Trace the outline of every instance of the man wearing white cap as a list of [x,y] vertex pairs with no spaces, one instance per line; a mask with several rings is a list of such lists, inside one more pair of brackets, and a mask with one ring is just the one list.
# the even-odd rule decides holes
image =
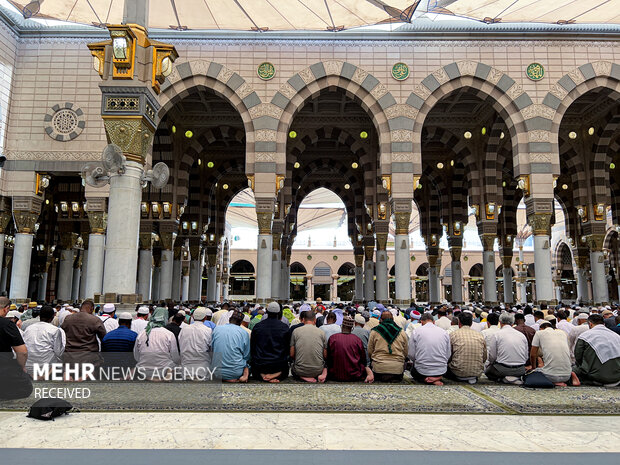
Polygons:
[[150,311],[148,306],[139,306],[136,319],[132,321],[131,326],[131,330],[138,334],[143,331],[146,327],[148,323],[148,319]]
[[102,352],[105,352],[104,356],[106,364],[110,366],[135,366],[135,360],[133,357],[133,352],[138,334],[130,329],[133,320],[132,315],[128,312],[122,312],[119,316],[118,320],[119,324],[118,328],[107,333],[102,342]]
[[179,335],[179,343],[181,358],[181,363],[183,367],[189,370],[208,367],[210,360],[210,355],[212,339],[212,330],[203,323],[206,318],[206,308],[202,307],[198,307],[193,314],[194,324],[188,326],[184,326]]
[[23,335],[24,341],[28,350],[28,359],[26,366],[28,373],[32,375],[34,363],[46,364],[49,363],[57,363],[62,361],[62,356],[65,350],[66,340],[65,332],[51,323],[54,318],[54,309],[50,306],[42,306],[40,314],[40,321],[29,326]]
[[574,319],[577,321],[577,325],[572,328],[571,332],[568,337],[569,346],[571,359],[571,363],[575,365],[575,357],[574,353],[576,344],[579,336],[590,329],[588,321],[589,314],[585,311],[577,314]]
[[103,307],[103,314],[99,316],[107,332],[117,329],[119,326],[118,322],[115,318],[115,305],[111,303],[106,303]]

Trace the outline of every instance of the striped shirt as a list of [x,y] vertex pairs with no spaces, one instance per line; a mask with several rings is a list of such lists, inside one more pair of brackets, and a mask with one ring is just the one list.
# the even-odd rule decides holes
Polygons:
[[124,326],[120,326],[116,329],[111,331],[104,336],[101,348],[102,352],[133,352],[134,347],[137,336],[137,333]]

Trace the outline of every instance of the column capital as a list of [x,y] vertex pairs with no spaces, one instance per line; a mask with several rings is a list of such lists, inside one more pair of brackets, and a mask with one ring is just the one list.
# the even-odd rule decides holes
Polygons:
[[550,235],[551,217],[551,213],[535,213],[528,215],[527,220],[531,227],[535,236],[546,235]]
[[366,245],[364,246],[365,258],[366,260],[370,261],[373,259],[374,251],[374,245]]
[[273,213],[271,212],[257,212],[257,218],[259,233],[259,235],[270,235],[272,231],[272,227]]
[[512,263],[513,256],[511,255],[502,255],[501,257],[502,263],[504,268],[510,268]]
[[281,250],[280,249],[282,234],[278,232],[274,232],[273,234],[272,232],[272,250],[275,251]]
[[480,237],[483,246],[483,250],[486,252],[495,250],[494,249],[495,239],[498,237],[494,234],[481,234]]
[[165,250],[172,250],[174,246],[174,243],[176,239],[177,233],[173,231],[160,231],[159,235],[161,247]]
[[104,211],[87,211],[87,214],[90,227],[90,234],[98,234],[100,235],[105,234],[107,225],[107,213]]
[[35,234],[36,225],[39,215],[39,213],[24,211],[14,211],[13,216],[16,228],[18,233],[23,234]]
[[410,221],[411,213],[410,211],[394,211],[395,225],[395,235],[409,235],[409,225]]
[[450,253],[452,261],[455,262],[460,261],[461,258],[462,248],[461,246],[451,246],[450,249]]
[[139,235],[139,248],[142,250],[151,250],[153,245],[153,233],[151,232],[140,232]]
[[587,236],[587,242],[590,252],[602,252],[604,246],[605,236],[604,234],[592,234]]
[[209,267],[215,267],[217,263],[217,254],[215,253],[208,253],[207,256],[207,262]]
[[66,250],[72,250],[76,245],[79,235],[73,232],[60,232],[60,245],[61,249]]
[[427,256],[427,257],[429,264],[430,267],[437,267],[441,263],[439,260],[439,255],[435,253],[435,254],[428,253]]
[[388,235],[387,233],[377,233],[376,236],[376,247],[378,251],[384,251],[386,250]]
[[0,212],[0,234],[4,234],[12,216],[10,212],[6,211],[2,211],[4,212]]
[[179,245],[175,245],[173,248],[173,257],[175,261],[181,260],[182,251],[182,247]]
[[355,254],[354,256],[355,262],[355,266],[358,267],[362,267],[363,265],[364,258],[364,254]]

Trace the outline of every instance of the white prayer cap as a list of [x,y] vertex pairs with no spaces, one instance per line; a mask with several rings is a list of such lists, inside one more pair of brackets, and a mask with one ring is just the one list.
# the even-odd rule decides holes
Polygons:
[[355,314],[355,323],[363,325],[367,324],[365,319],[361,314],[357,314],[356,316]]
[[357,309],[357,311],[361,313],[362,312],[365,310],[365,307],[360,305]]
[[575,316],[577,317],[575,318],[580,319],[587,319],[589,316],[589,314],[584,312],[581,312]]
[[138,309],[137,313],[141,315],[148,315],[150,311],[149,312],[149,307],[145,306],[140,306]]
[[6,318],[19,318],[21,317],[21,313],[19,311],[15,310],[12,310],[7,313]]
[[279,313],[280,311],[280,305],[276,302],[270,302],[267,307],[267,312],[270,313]]
[[207,315],[207,309],[204,307],[199,307],[194,310],[193,316],[194,320],[199,321],[201,321],[205,319]]
[[250,323],[250,319],[249,315],[244,315],[244,317],[243,322],[248,323]]
[[61,306],[64,308],[70,307],[71,306],[67,303],[66,303]]
[[131,313],[127,312],[123,312],[118,315],[118,319],[121,320],[133,320]]
[[208,308],[206,308],[206,316],[212,316],[213,314],[212,310]]
[[115,305],[112,303],[105,303],[103,307],[103,313],[111,313],[115,312]]

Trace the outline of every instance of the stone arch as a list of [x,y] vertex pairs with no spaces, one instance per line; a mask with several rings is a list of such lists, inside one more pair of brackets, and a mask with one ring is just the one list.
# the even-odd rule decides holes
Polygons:
[[[511,137],[515,171],[520,171],[529,172],[529,161],[534,161],[528,153],[550,152],[552,148],[544,143],[541,146],[539,140],[549,136],[536,134],[528,137],[525,110],[533,105],[531,98],[519,83],[502,71],[485,64],[472,61],[461,61],[446,65],[430,74],[416,86],[405,103],[414,109],[415,117],[413,121],[413,154],[421,155],[421,129],[428,114],[439,100],[460,88],[469,88],[481,99],[489,102],[504,120]],[[421,160],[417,159],[416,172],[421,172]],[[550,156],[546,155],[543,160],[550,161]],[[539,156],[535,161],[541,161]],[[523,173],[517,172],[516,176]]]
[[571,259],[570,264],[571,262],[571,270],[572,268],[572,252],[570,247],[565,241],[561,240],[556,244],[554,255],[554,262],[556,270],[560,270],[564,269],[565,263],[564,265],[563,258],[566,254],[565,250],[567,250],[570,255]]
[[[284,153],[286,149],[286,135],[295,115],[307,100],[319,94],[323,89],[332,88],[339,88],[345,91],[347,95],[357,100],[372,120],[379,137],[380,154],[389,154],[394,148],[391,144],[392,138],[390,134],[389,116],[387,109],[397,106],[396,100],[388,90],[386,85],[381,83],[376,77],[359,67],[347,62],[333,60],[316,63],[302,70],[294,75],[284,83],[271,100],[271,104],[281,109],[282,113],[276,129],[279,134],[277,146],[280,153]],[[404,138],[410,138],[411,128],[403,128],[409,135]],[[391,110],[392,116],[395,110]]]
[[[607,89],[616,98],[620,98],[620,65],[606,61],[598,61],[584,64],[566,74],[553,85],[539,106],[539,111],[548,121],[543,122],[553,134],[559,134],[560,125],[567,110],[575,100],[592,90],[599,88]],[[551,140],[552,149],[557,153],[558,140]]]
[[232,265],[230,270],[231,274],[251,274],[255,273],[255,268],[253,264],[249,261],[244,259],[236,260]]

